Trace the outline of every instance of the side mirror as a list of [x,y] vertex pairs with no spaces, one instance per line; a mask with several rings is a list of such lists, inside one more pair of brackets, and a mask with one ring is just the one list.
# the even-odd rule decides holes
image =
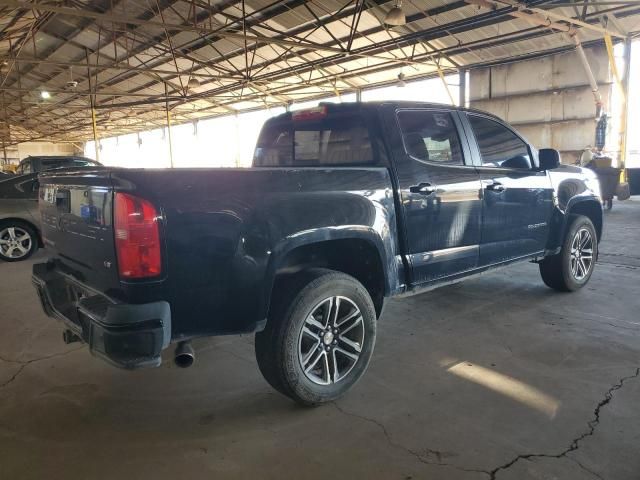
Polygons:
[[549,170],[557,168],[560,164],[560,154],[557,150],[549,148],[543,148],[538,151],[539,162],[540,166],[540,170]]

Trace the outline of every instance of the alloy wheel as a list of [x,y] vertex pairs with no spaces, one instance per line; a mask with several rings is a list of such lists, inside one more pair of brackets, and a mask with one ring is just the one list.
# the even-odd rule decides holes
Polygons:
[[587,228],[582,228],[577,231],[571,244],[570,265],[571,272],[576,281],[583,281],[591,271],[593,263],[593,239],[592,234]]
[[0,253],[7,258],[18,259],[28,255],[32,247],[33,240],[29,232],[18,226],[13,226],[11,227],[7,227],[0,231]]
[[313,382],[320,385],[328,385],[336,383],[344,379],[357,363],[361,355],[364,342],[365,330],[362,314],[354,302],[344,296],[332,296],[318,303],[307,317],[299,334],[298,347],[299,362],[306,377]]

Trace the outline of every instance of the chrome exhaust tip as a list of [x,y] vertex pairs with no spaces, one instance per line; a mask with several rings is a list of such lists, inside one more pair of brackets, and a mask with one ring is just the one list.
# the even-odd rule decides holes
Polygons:
[[193,365],[195,358],[195,353],[190,341],[183,341],[179,342],[175,350],[174,358],[174,362],[177,367],[182,368],[187,368]]

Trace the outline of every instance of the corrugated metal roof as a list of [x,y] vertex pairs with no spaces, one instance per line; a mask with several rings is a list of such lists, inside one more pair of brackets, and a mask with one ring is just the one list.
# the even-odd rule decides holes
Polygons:
[[[610,19],[609,28],[615,31],[617,25],[632,33],[640,28],[640,5],[621,4],[583,8],[553,7],[554,2],[533,0],[519,3],[512,0],[424,1],[411,0],[401,3],[408,20],[405,26],[386,28],[381,22],[395,3],[378,0],[281,1],[265,0],[228,1],[222,0],[79,0],[71,2],[0,0],[0,135],[6,144],[41,138],[84,140],[92,137],[90,105],[95,104],[99,136],[112,135],[153,128],[165,122],[167,103],[176,122],[305,100],[396,81],[400,71],[408,79],[436,75],[440,67],[446,74],[462,67],[472,67],[552,51],[573,45],[566,33],[510,15],[517,11],[543,19],[549,15],[534,9],[539,8],[555,14],[548,20],[563,28],[572,26],[584,42],[602,39],[602,32],[595,28]],[[40,98],[43,90],[52,93],[49,99]]]

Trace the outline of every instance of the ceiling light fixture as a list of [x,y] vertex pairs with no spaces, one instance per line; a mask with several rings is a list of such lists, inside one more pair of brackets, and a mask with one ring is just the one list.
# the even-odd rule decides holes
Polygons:
[[200,82],[197,78],[193,78],[193,77],[188,80],[187,86],[191,89],[200,87]]
[[47,90],[42,90],[40,93],[40,97],[43,99],[50,99],[51,97],[51,96],[50,92],[46,91]]
[[72,67],[69,67],[70,79],[66,82],[65,87],[67,90],[71,90],[75,89],[78,85],[78,82],[73,79],[73,76]]
[[384,24],[390,26],[401,26],[406,24],[406,16],[402,8],[402,1],[398,0],[395,5],[386,15],[384,19]]

